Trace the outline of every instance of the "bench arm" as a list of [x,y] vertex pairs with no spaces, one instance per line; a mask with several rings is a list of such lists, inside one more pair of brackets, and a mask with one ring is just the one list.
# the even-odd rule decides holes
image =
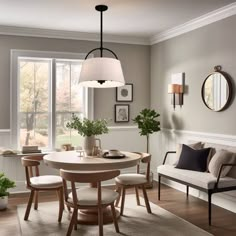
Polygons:
[[166,159],[169,153],[170,154],[176,153],[176,151],[167,151],[164,158],[163,163],[164,166]]
[[236,164],[222,164],[220,168],[220,169],[219,173],[217,177],[217,181],[215,185],[215,188],[218,188],[218,185],[221,177],[221,173],[223,169],[223,167],[228,166],[236,166]]

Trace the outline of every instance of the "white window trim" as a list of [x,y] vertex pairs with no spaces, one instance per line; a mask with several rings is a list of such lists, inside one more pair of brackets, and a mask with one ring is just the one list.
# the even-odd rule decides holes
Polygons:
[[[18,108],[17,110],[18,102],[18,95],[19,97],[18,90],[19,86],[17,77],[18,73],[16,69],[18,68],[18,57],[39,57],[46,58],[69,59],[82,60],[85,58],[86,54],[80,53],[72,53],[62,52],[46,51],[24,50],[11,49],[11,53],[10,76],[10,120],[11,142],[11,146],[12,148],[17,149],[17,138],[19,134],[18,133],[17,115]],[[94,89],[90,88],[86,90],[87,95],[86,106],[85,116],[90,119],[94,119]],[[56,137],[52,137],[53,139]]]

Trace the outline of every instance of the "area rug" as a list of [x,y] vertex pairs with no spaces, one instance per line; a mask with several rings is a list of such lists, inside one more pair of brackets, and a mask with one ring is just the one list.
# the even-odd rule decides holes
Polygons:
[[[120,235],[127,236],[183,236],[203,236],[212,235],[207,232],[182,219],[152,203],[150,205],[152,210],[152,214],[148,214],[144,205],[144,201],[141,197],[141,206],[137,206],[136,203],[135,195],[127,195],[126,198],[124,212],[125,215],[119,218],[118,222],[120,230],[120,233],[116,233],[113,224],[104,225],[104,235],[111,236],[116,236]],[[64,211],[62,221],[59,225],[57,221],[58,213],[58,202],[39,203],[39,208],[36,212],[32,207],[28,221],[23,221],[26,205],[19,205],[17,208],[18,216],[20,224],[22,236],[65,236],[69,225],[68,215],[67,211]],[[98,236],[98,226],[78,225],[77,231],[73,230],[72,235],[87,236]]]

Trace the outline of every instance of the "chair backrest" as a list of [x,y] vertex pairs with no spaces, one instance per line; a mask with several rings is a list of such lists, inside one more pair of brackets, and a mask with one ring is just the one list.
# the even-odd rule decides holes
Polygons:
[[38,166],[40,165],[40,161],[43,160],[43,156],[26,156],[21,158],[21,162],[22,164],[25,168],[26,179],[27,187],[30,187],[31,185],[30,178],[34,176],[38,176],[40,175]]
[[[145,173],[147,181],[149,181],[150,177],[150,166],[151,158],[151,154],[147,153],[139,152],[133,152],[140,155],[141,157],[141,162],[146,164],[146,171]],[[137,173],[140,173],[140,163],[138,163],[137,166]]]
[[101,205],[101,182],[107,180],[114,178],[120,174],[120,170],[103,171],[89,172],[78,172],[65,170],[61,169],[60,174],[63,180],[63,183],[65,198],[66,203],[68,199],[68,188],[67,181],[69,181],[71,186],[72,193],[74,205],[77,205],[79,195],[78,197],[76,191],[75,183],[96,183],[97,187],[98,206],[100,203]]

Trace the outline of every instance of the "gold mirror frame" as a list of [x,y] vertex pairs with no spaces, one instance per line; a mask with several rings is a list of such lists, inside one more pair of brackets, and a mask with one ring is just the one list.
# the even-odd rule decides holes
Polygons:
[[[202,86],[201,93],[202,99],[207,108],[211,109],[210,110],[218,112],[223,110],[227,108],[228,107],[232,97],[232,83],[231,83],[229,75],[221,70],[223,68],[220,66],[215,66],[214,68],[214,72],[208,75],[204,81]],[[206,96],[206,92],[208,89],[208,96]],[[214,96],[214,92],[219,93],[215,95]],[[222,100],[224,102],[221,104]]]

